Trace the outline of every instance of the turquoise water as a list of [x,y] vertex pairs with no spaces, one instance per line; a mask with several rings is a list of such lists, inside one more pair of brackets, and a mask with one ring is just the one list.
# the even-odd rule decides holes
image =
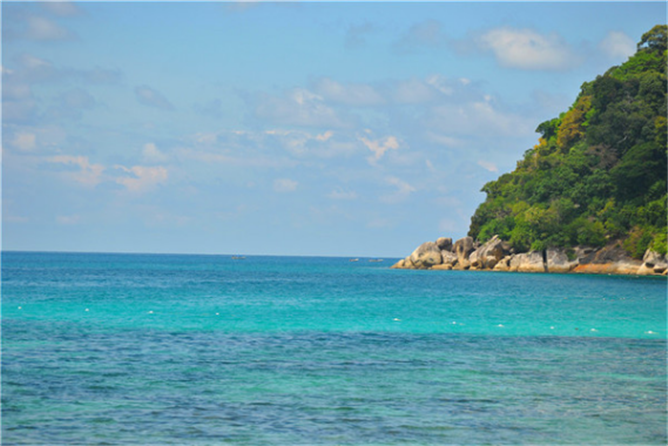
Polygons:
[[57,445],[93,444],[122,445],[281,445],[666,444],[666,278],[531,274],[453,271],[442,272],[390,270],[391,262],[351,261],[341,258],[254,257],[238,260],[225,256],[2,253],[2,444]]

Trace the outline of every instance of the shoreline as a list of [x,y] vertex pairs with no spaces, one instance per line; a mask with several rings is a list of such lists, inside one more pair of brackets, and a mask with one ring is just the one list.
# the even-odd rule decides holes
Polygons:
[[612,242],[601,248],[576,246],[572,248],[550,248],[540,251],[517,252],[508,244],[496,235],[484,244],[477,243],[470,237],[465,237],[453,243],[451,238],[442,237],[432,242],[426,242],[417,247],[410,255],[391,266],[392,269],[437,270],[441,271],[456,270],[549,273],[587,274],[603,275],[668,276],[668,261],[665,256],[648,249],[641,260],[631,258],[622,247],[619,241]]

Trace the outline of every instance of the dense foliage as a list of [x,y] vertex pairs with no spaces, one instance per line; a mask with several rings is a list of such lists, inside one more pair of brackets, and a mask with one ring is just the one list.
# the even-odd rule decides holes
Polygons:
[[668,26],[658,25],[642,36],[636,53],[623,65],[612,68],[591,82],[585,83],[571,108],[559,117],[540,124],[537,129],[541,136],[537,145],[526,152],[514,171],[486,184],[482,189],[488,196],[472,217],[469,235],[482,242],[497,234],[520,251],[581,245],[599,247],[617,239],[632,256],[641,258],[648,246],[661,253],[666,253],[667,186],[666,51]]

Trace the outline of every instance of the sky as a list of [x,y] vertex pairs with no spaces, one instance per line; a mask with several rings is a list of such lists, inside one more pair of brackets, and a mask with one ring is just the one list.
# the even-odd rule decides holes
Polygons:
[[475,209],[484,200],[483,185],[514,169],[517,161],[537,142],[537,126],[569,109],[583,84],[628,59],[644,32],[666,21],[665,2],[532,3],[376,2],[307,3],[219,2],[2,2],[2,246],[2,250],[396,257],[405,257],[424,241],[465,236]]

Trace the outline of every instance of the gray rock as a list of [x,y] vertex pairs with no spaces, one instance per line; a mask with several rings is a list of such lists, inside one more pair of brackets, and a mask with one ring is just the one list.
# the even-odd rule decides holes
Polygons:
[[663,256],[649,249],[645,253],[643,257],[643,261],[648,267],[652,267],[658,264],[665,264],[667,259]]
[[464,238],[457,240],[454,245],[453,250],[457,256],[459,269],[467,269],[470,267],[469,256],[475,250],[473,239],[470,237],[464,237]]
[[666,263],[662,264],[656,264],[653,269],[654,273],[657,274],[664,274],[668,269],[668,264],[664,264]]
[[452,244],[452,238],[441,237],[436,240],[436,244],[441,251],[447,251],[451,252],[453,247]]
[[393,269],[413,269],[414,267],[408,256],[407,258],[399,260],[399,261],[390,267]]
[[441,252],[435,242],[425,242],[417,248],[410,256],[410,260],[417,269],[428,269],[435,265],[441,264],[442,262]]
[[450,251],[445,250],[441,250],[442,264],[447,265],[453,266],[457,263],[458,259],[458,258],[456,254]]
[[494,266],[493,270],[496,271],[509,271],[510,269],[510,262],[513,256],[509,255],[503,258]]
[[509,253],[509,248],[508,244],[504,242],[496,235],[488,241],[470,254],[469,259],[472,268],[481,269],[493,269],[497,263]]
[[509,264],[509,271],[526,272],[545,272],[546,270],[542,252],[536,251],[529,251],[531,252],[513,255]]
[[546,251],[546,266],[548,272],[562,273],[571,272],[578,264],[578,259],[570,260],[565,250],[560,248],[551,248]]
[[648,249],[645,253],[643,257],[643,264],[638,268],[637,275],[660,275],[665,273],[668,269],[668,263],[665,256],[655,252]]

